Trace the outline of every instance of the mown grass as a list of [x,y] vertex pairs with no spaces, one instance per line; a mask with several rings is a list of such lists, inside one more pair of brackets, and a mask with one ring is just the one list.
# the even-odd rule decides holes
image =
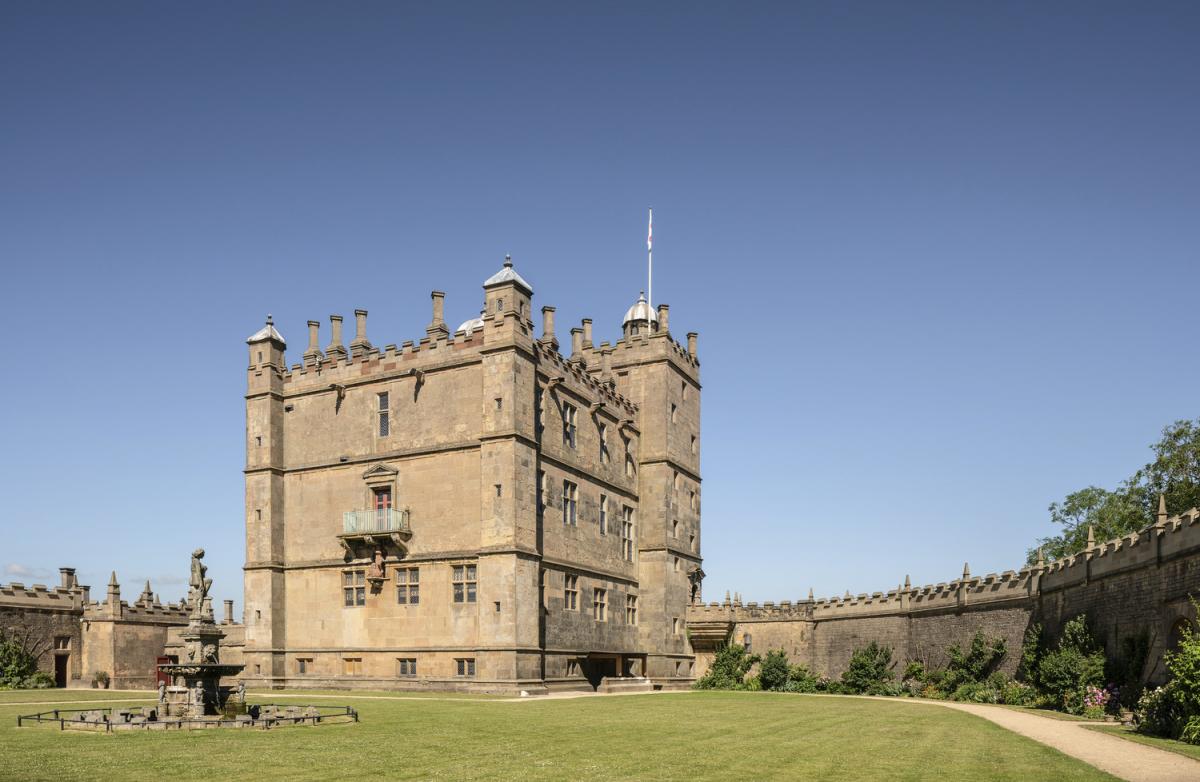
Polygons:
[[101,734],[63,732],[47,728],[15,728],[15,716],[32,710],[27,706],[0,703],[0,780],[205,778],[216,766],[235,776],[296,780],[366,777],[393,779],[651,780],[744,779],[899,780],[1112,780],[1109,775],[972,715],[946,709],[914,709],[908,704],[863,699],[712,692],[546,700],[386,700],[346,697],[343,702],[360,710],[362,723],[280,729]]
[[1096,725],[1088,728],[1125,739],[1200,760],[1200,745],[1193,745],[1166,738],[1151,736],[1135,732],[1132,727],[1121,725]]

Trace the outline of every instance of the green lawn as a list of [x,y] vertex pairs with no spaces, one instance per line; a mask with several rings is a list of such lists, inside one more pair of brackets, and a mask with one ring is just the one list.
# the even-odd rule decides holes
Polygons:
[[1091,729],[1107,733],[1115,736],[1200,760],[1200,745],[1192,745],[1180,741],[1137,733],[1132,728],[1121,725],[1092,726]]
[[972,715],[951,710],[864,699],[719,692],[517,701],[343,699],[321,702],[353,705],[360,710],[362,723],[256,731],[206,731],[104,735],[15,726],[16,714],[51,708],[13,705],[14,696],[40,700],[111,696],[115,693],[43,691],[4,694],[0,707],[0,780],[205,778],[214,767],[270,779],[384,778],[389,779],[662,780],[729,779],[914,780],[1112,780],[1108,775]]

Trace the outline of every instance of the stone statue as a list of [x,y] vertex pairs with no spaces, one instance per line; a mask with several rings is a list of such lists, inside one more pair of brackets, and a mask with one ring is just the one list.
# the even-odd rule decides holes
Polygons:
[[205,554],[204,548],[198,548],[192,553],[191,564],[191,573],[189,583],[189,601],[191,609],[191,617],[195,619],[202,619],[203,607],[213,580],[206,577],[207,568],[201,561]]
[[370,579],[381,579],[385,578],[384,561],[383,553],[380,549],[376,549],[373,561],[366,577]]
[[159,680],[158,685],[158,701],[163,704],[166,700],[166,686],[165,682]]
[[193,704],[203,707],[205,701],[203,685],[199,682],[194,685],[192,693]]
[[239,701],[244,704],[246,700],[246,687],[244,681],[239,681],[237,687],[236,693]]
[[212,663],[214,664],[219,662],[217,648],[216,644],[210,644],[204,644],[202,649],[201,658],[201,663]]

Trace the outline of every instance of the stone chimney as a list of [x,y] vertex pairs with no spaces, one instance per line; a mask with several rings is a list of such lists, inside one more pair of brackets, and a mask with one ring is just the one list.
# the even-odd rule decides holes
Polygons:
[[657,306],[658,326],[658,330],[662,333],[668,333],[669,304],[661,304]]
[[556,310],[553,306],[546,305],[542,307],[542,314],[543,322],[541,342],[552,347],[554,350],[558,350],[558,342],[555,335],[555,329],[554,314]]
[[223,601],[224,607],[224,624],[230,625],[234,623],[233,614],[233,599],[226,599]]
[[431,292],[432,306],[432,319],[426,330],[427,336],[432,339],[443,338],[449,335],[448,328],[444,320],[444,302],[445,292],[435,290]]
[[601,366],[601,379],[612,383],[612,356],[613,350],[607,341],[601,343],[600,349],[602,361]]
[[357,309],[354,311],[356,322],[356,333],[354,341],[352,341],[349,347],[352,355],[359,356],[372,349],[372,345],[367,338],[367,310]]
[[571,356],[571,360],[582,360],[582,336],[583,332],[582,328],[575,327],[570,330],[571,336],[572,351]]
[[309,341],[308,346],[303,355],[304,363],[310,365],[318,363],[323,356],[319,346],[319,321],[310,320],[307,322],[309,333]]
[[330,344],[325,348],[326,355],[332,358],[340,358],[344,360],[347,356],[347,351],[343,343],[343,335],[342,331],[343,319],[342,315],[330,315],[331,329],[332,334]]
[[687,335],[687,347],[688,353],[691,358],[695,359],[697,355],[697,344],[698,332],[689,332]]
[[589,318],[584,318],[582,321],[582,328],[583,332],[582,339],[582,348],[585,350],[589,350],[593,348],[592,333],[592,327],[593,321]]
[[59,568],[61,589],[71,589],[77,586],[76,578],[75,574],[76,572],[74,568],[66,567]]

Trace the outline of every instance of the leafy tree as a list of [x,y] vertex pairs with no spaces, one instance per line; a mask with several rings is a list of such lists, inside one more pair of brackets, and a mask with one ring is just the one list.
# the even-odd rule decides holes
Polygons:
[[842,675],[842,685],[848,691],[854,693],[879,694],[886,689],[886,685],[892,681],[894,675],[892,669],[895,664],[892,660],[893,651],[891,647],[883,646],[872,640],[867,646],[854,650],[846,670]]
[[789,679],[789,666],[786,653],[781,649],[768,651],[760,666],[758,675],[762,690],[778,691],[785,689]]
[[1171,512],[1180,512],[1200,505],[1200,421],[1179,420],[1164,428],[1160,440],[1151,446],[1155,458],[1111,491],[1093,485],[1069,494],[1060,502],[1051,503],[1049,510],[1052,523],[1060,526],[1061,532],[1041,540],[1028,552],[1028,563],[1036,563],[1040,550],[1050,562],[1086,549],[1089,527],[1093,528],[1096,541],[1104,541],[1140,530],[1154,521],[1159,495],[1165,497],[1166,505]]

